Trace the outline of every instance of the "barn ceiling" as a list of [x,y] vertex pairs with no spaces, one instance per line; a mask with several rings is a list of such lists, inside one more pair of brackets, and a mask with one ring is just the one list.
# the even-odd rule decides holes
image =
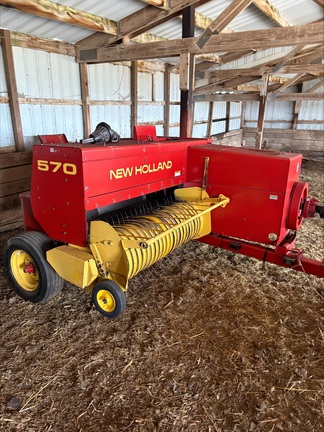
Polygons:
[[[62,0],[60,4],[46,0],[0,0],[0,28],[75,45],[77,61],[91,63],[114,61],[132,61],[146,59],[158,59],[168,64],[170,68],[179,68],[179,55],[190,54],[195,56],[196,88],[194,92],[196,98],[205,98],[219,92],[259,93],[262,76],[269,75],[269,90],[280,94],[291,86],[323,76],[323,47],[324,31],[323,12],[324,0],[222,0],[218,1],[196,0]],[[186,17],[189,10],[193,20],[192,27]],[[185,31],[190,31],[190,37],[184,39]]]

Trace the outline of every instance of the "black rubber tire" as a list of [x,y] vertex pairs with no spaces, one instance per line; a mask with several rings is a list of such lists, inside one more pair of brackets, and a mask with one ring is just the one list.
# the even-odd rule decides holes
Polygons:
[[[92,293],[92,300],[96,308],[101,314],[107,318],[115,318],[119,316],[124,310],[126,306],[126,298],[124,293],[118,284],[113,281],[106,280],[98,283],[94,286]],[[98,294],[101,290],[101,292],[106,292],[108,297],[112,297],[115,304],[111,306],[113,309],[109,311],[103,309],[102,300],[100,301]]]
[[[46,260],[46,252],[54,247],[53,241],[49,237],[42,233],[31,231],[15,236],[8,240],[4,249],[4,265],[10,281],[18,295],[22,297],[25,300],[35,303],[43,303],[55,297],[63,289],[64,281],[54,270]],[[38,287],[33,291],[28,291],[18,282],[11,267],[11,258],[14,252],[20,251],[19,250],[26,252],[32,259],[35,267],[38,273]]]

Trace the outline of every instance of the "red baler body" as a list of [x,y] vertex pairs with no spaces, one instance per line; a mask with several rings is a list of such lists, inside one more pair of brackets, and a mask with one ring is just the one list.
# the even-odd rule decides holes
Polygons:
[[33,157],[31,191],[31,205],[35,218],[46,234],[52,239],[81,246],[87,245],[88,238],[87,225],[91,212],[119,203],[182,184],[186,182],[188,146],[207,144],[208,140],[182,139],[138,144],[132,140],[122,140],[117,145],[91,144],[78,144],[74,143],[60,144],[35,145],[33,151]]
[[[127,138],[115,144],[98,143],[94,144],[66,143],[35,145],[33,152],[32,182],[30,195],[22,194],[25,229],[45,232],[49,237],[57,241],[82,246],[88,246],[88,223],[103,212],[118,210],[122,204],[126,205],[154,193],[176,187],[189,186],[204,187],[211,198],[222,194],[230,198],[230,204],[211,213],[212,232],[200,241],[298,270],[324,277],[324,262],[303,258],[303,251],[294,250],[296,233],[301,225],[303,218],[308,216],[305,206],[308,196],[308,184],[299,182],[302,155],[214,145],[207,139],[182,139],[160,138],[141,130],[137,134],[137,138],[148,135],[150,140],[140,142]],[[206,159],[210,162],[206,171]]]

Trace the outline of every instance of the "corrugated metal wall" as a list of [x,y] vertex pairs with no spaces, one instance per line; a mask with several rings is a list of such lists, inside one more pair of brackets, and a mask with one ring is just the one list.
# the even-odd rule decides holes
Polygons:
[[[199,124],[194,124],[193,131],[193,137],[206,137],[207,135],[208,122],[210,105],[209,102],[196,102],[194,112],[194,122]],[[213,121],[211,131],[211,135],[215,135],[226,131],[226,121],[217,121],[217,120],[226,118],[227,108],[227,102],[214,102],[213,115]],[[233,130],[240,129],[241,125],[241,110],[242,106],[241,103],[234,102],[230,102],[230,117],[238,117],[230,120],[229,125],[229,131]]]
[[[107,123],[123,137],[130,137],[131,111],[131,80],[130,67],[125,65],[103,64],[89,65],[89,100],[97,103],[90,106],[91,130],[94,130],[97,124],[103,121]],[[116,101],[116,104],[111,102]]]
[[[24,140],[28,149],[35,141],[35,136],[43,134],[65,133],[69,140],[73,141],[82,137],[83,133],[81,103],[68,105],[60,105],[59,100],[64,100],[81,101],[81,96],[79,66],[75,61],[73,57],[18,47],[13,47],[13,53],[15,66],[17,85],[17,90],[20,98],[43,98],[52,99],[51,103],[38,104],[28,100],[24,103],[20,103],[20,108]],[[54,103],[56,99],[58,103]]]
[[[267,104],[265,123],[265,128],[272,128],[291,129],[293,120],[294,102],[278,102],[272,101]],[[245,125],[247,127],[255,128],[257,124],[259,109],[259,103],[254,101],[246,102]],[[280,122],[281,119],[284,122]]]
[[[294,102],[284,101],[269,101],[266,108],[265,125],[266,128],[283,129],[291,129],[293,124]],[[259,109],[259,103],[254,101],[252,102],[247,102],[246,105],[245,122],[245,126],[248,127],[256,128],[257,124]],[[284,93],[293,93],[297,92],[297,88],[294,86],[290,86]]]
[[[38,134],[65,133],[70,141],[78,140],[84,136],[82,118],[80,76],[79,66],[73,57],[18,47],[13,47],[14,58],[24,138],[28,149],[36,140]],[[106,121],[123,137],[131,137],[131,73],[129,65],[99,64],[89,66],[89,99],[92,130],[100,121]],[[164,134],[163,124],[165,111],[164,98],[164,73],[157,71],[153,73],[143,72],[138,73],[138,123],[156,123],[158,136]],[[268,102],[265,125],[268,128],[290,129],[292,125],[294,102],[274,102]],[[299,118],[303,123],[298,125],[298,129],[312,129],[323,130],[324,125],[320,123],[323,117],[324,101],[308,101],[301,103]],[[170,73],[170,136],[179,136],[180,103],[179,74]],[[4,98],[0,104],[0,147],[12,146],[14,141],[9,105]],[[210,102],[196,102],[194,110],[195,122],[193,128],[193,137],[206,137]],[[226,118],[226,102],[214,102],[212,135],[225,132],[226,122],[217,120]],[[258,116],[258,102],[246,102],[245,126],[255,128]],[[240,129],[241,103],[231,102],[229,130]],[[8,98],[1,47],[0,48],[0,97]],[[304,91],[310,90],[319,80],[304,83]],[[297,91],[293,86],[287,91]],[[37,101],[37,99],[47,99],[47,101]],[[319,87],[318,92],[323,91]]]
[[155,73],[143,72],[138,73],[138,124],[151,123],[155,123],[156,127],[157,135],[164,135],[164,126],[163,128],[164,120],[164,73],[157,71]]
[[[304,121],[312,121],[323,120],[324,106],[324,101],[320,100],[316,101],[305,101],[301,102],[299,114],[299,120]],[[324,124],[315,124],[303,123],[298,125],[297,129],[303,129],[324,130]],[[321,81],[321,78],[316,80],[303,83],[303,91],[306,92]],[[323,92],[323,86],[319,87],[314,93],[319,93]]]

